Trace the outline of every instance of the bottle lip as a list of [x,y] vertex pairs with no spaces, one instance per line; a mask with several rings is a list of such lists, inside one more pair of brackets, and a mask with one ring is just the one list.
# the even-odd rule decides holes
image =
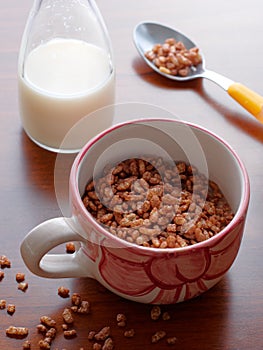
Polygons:
[[[108,53],[110,60],[110,68],[111,72],[114,71],[114,58],[112,45],[108,30],[103,17],[95,0],[79,0],[72,5],[71,1],[69,2],[70,10],[66,12],[66,16],[70,15],[69,23],[69,27],[65,27],[65,17],[61,11],[69,10],[62,4],[63,9],[59,3],[52,0],[34,0],[34,2],[29,13],[22,38],[19,53],[18,66],[23,76],[24,68],[24,62],[29,53],[38,46],[46,42],[56,38],[60,38],[82,40],[102,48]],[[94,31],[102,34],[94,37],[89,35],[90,29],[87,23],[94,23],[95,24]],[[55,14],[59,10],[60,15],[58,20],[56,15],[52,20],[52,13]],[[72,11],[74,16],[73,23],[72,20]],[[80,14],[81,18],[80,23],[78,23]],[[47,29],[47,18],[49,23]],[[57,21],[59,22],[58,29],[57,27]],[[44,11],[44,15],[39,14]],[[87,11],[83,8],[86,7]]]

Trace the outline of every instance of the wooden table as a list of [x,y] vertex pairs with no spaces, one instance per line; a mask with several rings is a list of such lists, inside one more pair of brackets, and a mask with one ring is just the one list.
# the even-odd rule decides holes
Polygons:
[[[263,96],[262,76],[263,38],[262,5],[261,0],[201,1],[189,0],[185,2],[164,0],[158,3],[147,0],[136,1],[98,0],[98,4],[107,24],[112,41],[117,71],[116,102],[137,102],[154,104],[166,109],[183,119],[204,126],[221,136],[233,146],[247,167],[251,184],[251,199],[244,236],[239,254],[233,266],[221,282],[209,291],[194,300],[165,307],[171,315],[171,321],[152,321],[150,317],[150,306],[138,304],[122,299],[106,290],[92,279],[78,279],[52,280],[36,277],[29,272],[24,265],[19,252],[20,242],[29,230],[44,220],[61,215],[54,188],[54,168],[57,155],[41,149],[29,140],[22,130],[17,99],[17,60],[20,42],[26,19],[32,2],[28,0],[7,0],[0,3],[0,115],[2,126],[0,130],[1,146],[0,150],[1,168],[0,178],[1,228],[0,255],[5,255],[12,261],[11,269],[4,269],[5,276],[0,283],[0,299],[5,299],[7,303],[16,305],[16,313],[11,316],[4,310],[0,310],[0,350],[22,349],[23,341],[6,337],[5,331],[10,325],[28,327],[32,349],[39,349],[38,342],[41,338],[35,329],[41,315],[48,315],[57,320],[59,326],[62,322],[61,312],[71,302],[58,296],[57,291],[59,286],[69,287],[70,291],[80,293],[83,298],[90,301],[92,310],[90,315],[76,318],[75,325],[78,336],[74,339],[66,341],[60,328],[51,349],[67,350],[92,349],[92,343],[86,338],[90,329],[97,330],[106,325],[111,326],[116,350],[133,349],[167,349],[165,342],[151,345],[151,334],[157,330],[165,329],[169,335],[177,336],[176,349],[208,349],[255,350],[263,349],[263,299],[262,238],[263,188],[262,184],[263,168],[263,126],[253,118],[216,85],[208,81],[198,80],[186,83],[178,83],[166,80],[150,70],[138,55],[132,41],[132,30],[138,22],[145,20],[158,21],[179,29],[194,39],[205,54],[208,67],[246,85]],[[126,313],[129,328],[135,328],[136,336],[129,340],[123,336],[123,330],[116,326],[116,313]],[[24,272],[29,286],[26,292],[18,291],[15,276],[17,272]]]

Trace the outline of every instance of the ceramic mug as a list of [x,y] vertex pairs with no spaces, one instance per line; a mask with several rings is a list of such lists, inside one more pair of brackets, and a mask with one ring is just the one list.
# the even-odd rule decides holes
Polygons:
[[[219,282],[232,265],[238,253],[243,234],[250,193],[248,176],[244,166],[235,151],[223,140],[211,132],[199,126],[172,119],[139,119],[118,124],[101,133],[87,143],[77,156],[72,166],[69,183],[71,217],[60,217],[45,221],[30,231],[21,243],[21,252],[24,262],[31,271],[37,275],[49,278],[82,277],[94,278],[111,291],[127,299],[145,303],[160,304],[177,303],[197,296],[206,291]],[[142,152],[147,155],[158,156],[185,161],[197,167],[202,173],[206,173],[209,178],[217,183],[235,214],[233,219],[222,231],[205,241],[193,245],[180,248],[149,248],[130,243],[113,235],[96,221],[83,205],[82,198],[87,182],[98,175],[107,164],[115,164],[130,157],[139,157]],[[76,252],[72,254],[50,254],[50,250],[69,241],[76,242]]]

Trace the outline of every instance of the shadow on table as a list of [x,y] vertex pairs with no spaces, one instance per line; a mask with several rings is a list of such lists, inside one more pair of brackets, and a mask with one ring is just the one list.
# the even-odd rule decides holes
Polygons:
[[22,176],[24,176],[26,182],[30,184],[31,187],[40,191],[43,195],[46,193],[54,195],[55,194],[59,203],[68,202],[68,189],[70,169],[77,154],[57,154],[57,153],[48,151],[38,146],[33,142],[29,138],[23,130],[21,136],[21,158]]
[[[108,291],[96,281],[89,279],[77,279],[72,282],[72,291],[78,291],[85,299],[90,301],[92,313],[89,323],[96,329],[100,329],[106,325],[111,325],[113,337],[121,344],[116,344],[116,348],[124,349],[129,348],[139,350],[151,348],[151,337],[156,331],[165,330],[168,337],[176,336],[176,348],[183,350],[199,350],[224,349],[226,330],[228,326],[228,318],[231,288],[229,278],[226,276],[223,280],[210,290],[195,299],[177,304],[161,306],[162,311],[168,311],[171,317],[171,320],[165,321],[161,318],[157,321],[153,321],[150,316],[152,305],[142,304],[126,300]],[[116,326],[116,315],[123,312],[127,317],[127,329],[134,328],[137,335],[132,339],[125,339],[123,336],[123,330]],[[157,344],[159,350],[168,348],[164,341]]]
[[32,141],[31,141],[23,130],[21,133],[20,145],[21,153],[21,161],[23,173],[20,175],[24,176],[25,180],[32,185],[33,185],[41,191],[44,190],[44,192],[49,191],[53,191],[53,178],[54,166],[56,158],[56,154],[48,151],[38,146]]

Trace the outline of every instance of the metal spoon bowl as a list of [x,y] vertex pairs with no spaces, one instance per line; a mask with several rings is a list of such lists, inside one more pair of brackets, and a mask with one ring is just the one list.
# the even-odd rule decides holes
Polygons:
[[197,46],[196,44],[183,34],[171,28],[155,22],[142,22],[135,27],[133,36],[135,45],[139,53],[146,63],[155,71],[159,74],[167,78],[180,82],[187,81],[198,78],[206,78],[214,82],[227,91],[229,95],[233,98],[249,112],[261,122],[263,123],[263,98],[243,85],[232,80],[222,75],[205,68],[205,61],[204,56],[199,47],[199,52],[202,57],[202,63],[196,66],[192,66],[188,75],[184,77],[168,74],[161,72],[156,65],[145,57],[145,53],[153,48],[154,44],[163,43],[168,38],[173,38],[177,41],[181,41],[187,49]]
[[138,24],[134,31],[134,41],[137,48],[140,54],[148,65],[154,70],[158,73],[170,79],[178,81],[186,81],[201,77],[204,71],[205,64],[204,57],[200,51],[202,58],[202,63],[196,67],[192,66],[188,76],[184,77],[166,74],[160,71],[157,66],[145,57],[145,52],[151,50],[154,45],[158,43],[162,43],[168,38],[173,38],[177,41],[183,42],[185,46],[188,50],[191,48],[196,46],[194,42],[181,33],[171,28],[162,25],[157,23],[152,22]]

